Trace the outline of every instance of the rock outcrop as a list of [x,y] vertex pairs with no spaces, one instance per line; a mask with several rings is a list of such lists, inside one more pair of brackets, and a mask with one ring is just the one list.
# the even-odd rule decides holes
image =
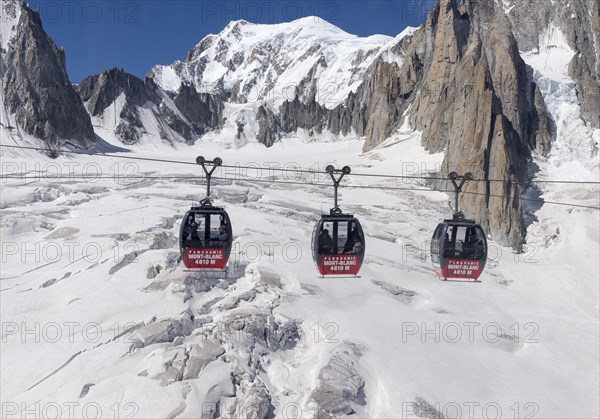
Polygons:
[[[222,127],[224,99],[205,93],[198,93],[192,85],[182,83],[178,91],[168,94],[163,91],[149,78],[142,80],[118,68],[84,79],[79,86],[79,93],[89,112],[98,124],[114,132],[124,144],[136,144],[144,134],[151,134],[169,142],[178,141],[192,143],[200,136],[207,132]],[[108,122],[105,117],[111,112],[114,120]],[[110,107],[115,108],[109,113]]]
[[512,24],[513,31],[520,50],[524,52],[538,51],[542,48],[555,48],[552,42],[557,32],[560,31],[574,54],[569,66],[569,75],[576,83],[577,94],[581,105],[582,115],[593,128],[600,128],[600,3],[596,0],[575,0],[556,2],[542,2],[535,0],[511,0],[506,2],[506,12]]
[[39,14],[31,9],[20,0],[7,0],[2,2],[2,11],[3,29],[5,29],[4,22],[14,20],[10,33],[3,33],[2,63],[0,67],[2,80],[2,105],[9,121],[14,121],[16,127],[29,135],[43,140],[48,148],[57,148],[65,144],[81,148],[91,147],[95,142],[95,136],[90,118],[86,111],[80,98],[70,82],[66,72],[66,59],[64,50],[58,48],[44,30]]
[[[266,146],[270,147],[284,135],[284,131],[280,124],[279,119],[271,109],[264,105],[261,105],[257,111],[256,118],[259,126],[259,130],[257,134],[257,139]],[[243,133],[243,126],[242,131]]]
[[144,107],[148,102],[155,103],[159,101],[159,96],[154,85],[150,82],[147,83],[140,79],[120,69],[114,69],[85,79],[79,84],[78,88],[80,96],[86,104],[87,109],[92,116],[99,116],[108,107],[123,93],[129,105]]
[[192,130],[198,135],[202,135],[211,130],[219,128],[222,124],[224,103],[224,99],[220,96],[216,96],[206,93],[198,93],[192,85],[182,83],[179,90],[173,100],[176,106],[187,120],[190,121]]
[[462,207],[468,216],[476,218],[500,241],[518,247],[524,236],[520,194],[520,185],[527,181],[527,169],[532,150],[544,154],[549,150],[552,137],[552,122],[545,108],[539,89],[533,81],[531,71],[522,60],[508,19],[501,8],[492,1],[462,1],[460,10],[454,0],[442,0],[429,14],[425,25],[420,28],[414,36],[401,67],[380,63],[372,69],[369,81],[364,87],[374,98],[370,106],[366,136],[365,151],[380,143],[407,117],[413,128],[423,131],[423,146],[434,152],[445,151],[442,175],[454,170],[463,173],[471,170],[481,182],[472,182],[462,198]]

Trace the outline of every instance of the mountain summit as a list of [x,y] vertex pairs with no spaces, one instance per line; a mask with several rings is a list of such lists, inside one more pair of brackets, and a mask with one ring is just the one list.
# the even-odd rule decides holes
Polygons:
[[328,108],[333,108],[342,101],[362,83],[366,69],[383,50],[391,47],[390,43],[394,38],[379,35],[363,38],[348,33],[317,17],[307,17],[290,22],[272,25],[254,24],[243,21],[231,22],[219,35],[209,35],[190,51],[186,60],[167,66],[158,66],[150,71],[149,76],[166,91],[176,91],[182,82],[191,83],[198,91],[215,94],[227,92],[230,101],[237,103],[268,101],[275,109],[285,101],[293,101],[297,97],[303,101],[315,98],[318,103]]

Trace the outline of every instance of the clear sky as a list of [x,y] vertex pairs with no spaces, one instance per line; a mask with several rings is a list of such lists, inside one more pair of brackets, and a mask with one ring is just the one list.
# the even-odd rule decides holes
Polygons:
[[315,16],[324,19],[350,33],[365,36],[376,34],[395,36],[407,26],[417,26],[424,21],[435,0],[351,0],[341,1],[303,0],[281,1],[273,0],[255,1],[153,0],[31,0],[28,5],[40,12],[45,29],[59,46],[65,47],[68,73],[72,82],[79,82],[84,78],[110,68],[119,67],[142,78],[155,64],[166,64],[185,59],[187,52],[209,33],[219,33],[230,21],[242,19],[258,23],[279,23],[307,16]]

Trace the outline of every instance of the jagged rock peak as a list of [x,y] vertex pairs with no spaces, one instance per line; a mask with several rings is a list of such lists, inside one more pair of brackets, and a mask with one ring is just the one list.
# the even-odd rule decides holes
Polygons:
[[15,125],[29,135],[40,139],[52,148],[67,142],[76,147],[90,147],[95,141],[95,136],[89,116],[86,112],[82,102],[67,77],[65,51],[58,48],[44,30],[39,14],[31,9],[21,1],[2,1],[2,43],[1,62],[3,86],[2,91],[2,105],[9,120],[2,123]]
[[[375,82],[366,86],[366,97],[372,97],[368,117],[366,151],[384,141],[407,117],[412,128],[422,131],[423,144],[431,151],[446,152],[442,171],[474,172],[479,179],[498,179],[507,181],[474,184],[470,190],[476,194],[462,196],[462,206],[467,214],[477,219],[502,242],[518,247],[524,237],[521,206],[514,182],[521,184],[526,181],[527,167],[532,151],[547,152],[552,138],[552,125],[537,86],[532,80],[530,72],[521,57],[510,24],[503,11],[493,0],[477,1],[463,1],[459,9],[455,0],[442,0],[428,15],[426,24],[415,33],[401,68],[380,65],[371,68]],[[493,195],[506,197],[501,200]]]
[[132,104],[139,106],[143,106],[148,102],[156,102],[160,100],[156,91],[156,87],[151,80],[142,80],[135,76],[125,72],[124,70],[115,68],[87,78],[82,81],[78,86],[79,93],[92,116],[98,116],[122,94],[125,94],[126,100]]
[[190,84],[182,83],[176,92],[164,93],[149,77],[143,80],[120,69],[112,69],[87,78],[78,85],[79,92],[96,125],[115,133],[123,143],[128,145],[138,143],[144,135],[155,136],[171,143],[180,142],[192,143],[206,132],[220,128],[223,120],[223,98],[200,93]]

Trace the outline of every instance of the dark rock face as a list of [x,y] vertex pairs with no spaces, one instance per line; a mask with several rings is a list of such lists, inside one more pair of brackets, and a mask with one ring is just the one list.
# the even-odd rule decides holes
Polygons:
[[165,102],[161,102],[157,107],[153,109],[153,113],[159,123],[160,137],[164,140],[172,140],[172,135],[169,134],[167,128],[182,136],[188,144],[193,143],[191,123],[185,120],[179,116],[175,109],[169,106]]
[[412,126],[422,131],[424,147],[434,152],[445,151],[443,171],[474,172],[476,177],[485,181],[471,183],[462,198],[462,207],[467,215],[477,219],[502,242],[518,247],[524,236],[519,186],[526,181],[528,163],[533,149],[543,154],[549,151],[552,134],[552,122],[545,108],[539,89],[532,80],[531,72],[521,58],[509,21],[501,8],[492,1],[463,1],[459,10],[454,0],[443,0],[429,14],[426,24],[415,34],[402,67],[380,63],[372,69],[370,81],[365,87],[372,99],[369,111],[365,151],[382,142],[401,122],[403,113],[411,106],[407,116]]
[[325,131],[329,131],[335,135],[342,135],[346,136],[353,132],[358,136],[365,135],[368,108],[355,93],[351,93],[345,101],[331,110],[317,102],[314,96],[307,101],[302,101],[297,97],[292,101],[286,101],[282,103],[277,114],[264,105],[259,106],[256,116],[259,126],[257,137],[258,141],[269,147],[279,140],[286,134],[296,132],[299,128],[307,130],[310,136],[319,135]]
[[366,139],[363,149],[367,152],[385,139],[399,123],[401,118],[409,103],[407,99],[412,95],[416,83],[422,75],[422,69],[421,58],[417,55],[412,55],[405,59],[412,64],[403,66],[405,77],[400,77],[400,69],[396,63],[386,63],[379,60],[369,71],[369,76],[366,83],[362,85],[359,93],[364,99],[368,108],[365,131]]
[[182,84],[178,93],[174,99],[174,103],[184,116],[191,122],[193,131],[200,135],[217,128],[221,126],[222,122],[222,116],[224,105],[224,99],[218,96],[214,96],[206,93],[198,93],[194,87],[188,84]]
[[120,69],[113,69],[94,76],[89,77],[83,80],[78,87],[81,98],[87,104],[87,108],[92,116],[98,116],[122,94],[125,94],[128,104],[136,106],[143,106],[150,102],[155,103],[159,101],[156,87],[150,82],[146,82]]
[[127,103],[120,113],[120,121],[115,129],[115,133],[119,135],[125,145],[129,145],[137,143],[140,137],[140,133],[144,132],[144,128],[139,118],[139,115],[136,108]]
[[353,129],[356,135],[363,136],[366,130],[367,112],[367,103],[360,101],[356,93],[351,93],[343,104],[338,106],[333,109],[328,111],[327,128],[333,133],[337,135],[341,134],[346,135],[350,134],[351,130]]
[[565,36],[569,46],[575,53],[569,65],[569,75],[576,83],[577,94],[581,105],[582,114],[588,123],[595,128],[600,128],[600,3],[595,0],[577,0],[558,2],[543,2],[532,0],[523,0],[515,4],[508,15],[511,21],[516,39],[521,51],[540,50],[540,42],[545,37],[552,36],[557,27]]
[[64,50],[58,48],[44,31],[39,15],[20,2],[3,2],[3,7],[21,7],[21,15],[14,38],[3,56],[3,88],[2,93],[7,113],[15,115],[16,124],[28,134],[41,139],[52,149],[66,143],[83,148],[93,145],[95,137],[90,118],[86,111],[80,98],[67,77]]
[[285,133],[295,132],[299,128],[305,129],[313,134],[321,134],[325,129],[336,135],[347,135],[353,131],[359,136],[364,135],[366,126],[367,105],[364,100],[358,98],[357,94],[351,93],[343,103],[339,104],[334,109],[329,109],[317,102],[314,96],[305,102],[296,97],[295,100],[282,103],[279,110],[279,119],[281,127]]
[[186,143],[193,143],[197,137],[222,126],[224,101],[221,97],[208,94],[199,94],[192,85],[182,84],[178,92],[171,97],[159,89],[151,79],[142,80],[119,69],[114,69],[85,79],[79,86],[79,93],[86,105],[88,110],[93,117],[102,116],[106,109],[114,103],[120,95],[124,95],[125,103],[119,115],[120,120],[115,128],[115,132],[120,138],[124,144],[136,144],[140,139],[142,134],[147,133],[147,129],[142,120],[141,114],[142,110],[147,110],[154,118],[159,130],[158,134],[161,139],[172,142],[175,138],[174,133],[182,138]]
[[263,105],[261,105],[258,110],[256,117],[259,125],[259,131],[257,135],[257,139],[266,146],[270,147],[281,138],[284,132],[279,122],[279,119],[270,109]]
[[320,134],[325,126],[327,121],[326,114],[327,110],[315,101],[314,97],[306,103],[301,102],[298,97],[293,101],[287,101],[282,104],[280,108],[280,118],[282,122],[282,127],[285,132],[292,132],[299,128],[311,130],[315,130],[317,134]]

